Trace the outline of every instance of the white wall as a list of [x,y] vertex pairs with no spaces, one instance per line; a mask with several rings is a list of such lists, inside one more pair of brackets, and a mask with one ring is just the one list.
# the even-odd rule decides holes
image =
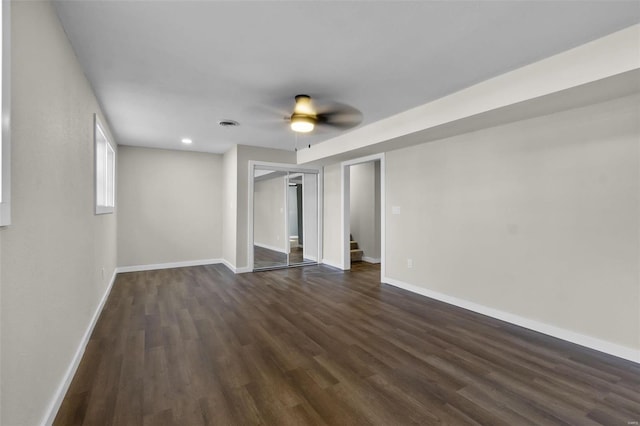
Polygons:
[[0,423],[7,426],[40,424],[54,400],[96,310],[114,274],[116,263],[116,214],[94,216],[94,175],[93,114],[101,112],[98,104],[50,3],[32,1],[12,3],[12,186],[13,224],[0,230],[1,310],[1,363],[2,415]]
[[350,232],[363,251],[365,260],[379,262],[380,255],[380,161],[374,161],[350,166]]
[[294,151],[288,151],[248,146],[237,145],[237,201],[236,260],[235,264],[239,270],[248,270],[252,269],[253,265],[249,266],[247,253],[248,241],[248,199],[249,195],[248,188],[248,163],[250,160],[282,163],[290,163],[295,164],[296,155]]
[[217,259],[222,258],[222,219],[223,163],[221,155],[214,154],[121,146],[118,153],[118,197],[119,201],[118,232],[118,266],[146,265],[198,260]]
[[222,216],[223,227],[222,234],[222,249],[223,257],[231,268],[236,268],[236,250],[237,246],[236,242],[237,232],[237,198],[238,172],[237,161],[238,155],[237,146],[234,146],[223,155],[223,188],[222,195],[223,199],[222,206],[223,211]]
[[280,176],[275,178],[258,180],[254,184],[254,244],[260,247],[266,248],[284,253],[288,253],[288,232],[285,232],[285,197],[286,191],[285,183],[286,176]]
[[382,247],[381,242],[381,220],[382,204],[381,173],[381,163],[379,160],[374,162],[374,234],[374,241],[373,254],[375,259],[381,259],[381,251]]
[[319,221],[318,190],[318,174],[304,173],[303,176],[303,229],[303,258],[315,261],[320,260],[318,251],[319,245]]
[[322,262],[340,268],[343,262],[342,257],[342,247],[341,212],[342,208],[341,195],[341,168],[340,164],[333,164],[323,168],[323,176],[324,180],[323,185],[323,245]]
[[[386,242],[387,276],[398,281],[636,350],[640,349],[639,208],[640,97],[634,96],[484,130],[388,153],[386,157]],[[401,208],[401,215],[392,215],[392,205]],[[406,266],[409,258],[413,259],[413,269]]]

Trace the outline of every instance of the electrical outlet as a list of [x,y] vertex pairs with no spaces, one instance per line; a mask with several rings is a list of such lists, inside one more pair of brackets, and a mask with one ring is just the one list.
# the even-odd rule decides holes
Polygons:
[[413,268],[413,260],[411,259],[407,259],[407,267],[409,268]]

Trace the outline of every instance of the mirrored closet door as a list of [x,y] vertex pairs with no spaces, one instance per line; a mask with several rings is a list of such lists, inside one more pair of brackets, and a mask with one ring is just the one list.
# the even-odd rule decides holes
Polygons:
[[263,270],[317,264],[321,253],[320,234],[320,209],[321,205],[320,194],[320,170],[291,168],[286,165],[251,162],[250,167],[251,178],[249,219],[250,223],[249,254],[254,270]]

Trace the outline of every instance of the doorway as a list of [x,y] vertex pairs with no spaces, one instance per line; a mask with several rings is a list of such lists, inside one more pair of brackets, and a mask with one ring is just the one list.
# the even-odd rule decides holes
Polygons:
[[[342,206],[341,228],[342,232],[342,269],[346,270],[351,269],[351,261],[363,261],[373,263],[380,263],[381,278],[385,276],[385,171],[384,154],[379,154],[346,161],[341,164]],[[366,193],[353,193],[358,191],[365,191]]]
[[321,217],[320,213],[321,203],[321,169],[302,169],[283,164],[256,162],[250,162],[249,191],[249,261],[255,271],[317,264],[320,258],[321,248]]

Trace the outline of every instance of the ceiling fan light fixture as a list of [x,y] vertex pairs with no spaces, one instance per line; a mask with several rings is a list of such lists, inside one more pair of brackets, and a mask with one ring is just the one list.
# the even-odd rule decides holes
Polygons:
[[293,114],[291,115],[290,122],[291,129],[296,132],[305,133],[311,132],[314,128],[317,120],[316,115],[312,106],[310,96],[301,94],[296,96],[295,97],[295,105]]
[[315,121],[315,117],[303,114],[294,113],[291,117],[290,125],[292,130],[296,132],[305,133],[311,132],[314,129],[316,120]]
[[294,113],[304,115],[313,115],[315,114],[311,103],[311,99],[309,95],[300,94],[295,96],[295,102]]

